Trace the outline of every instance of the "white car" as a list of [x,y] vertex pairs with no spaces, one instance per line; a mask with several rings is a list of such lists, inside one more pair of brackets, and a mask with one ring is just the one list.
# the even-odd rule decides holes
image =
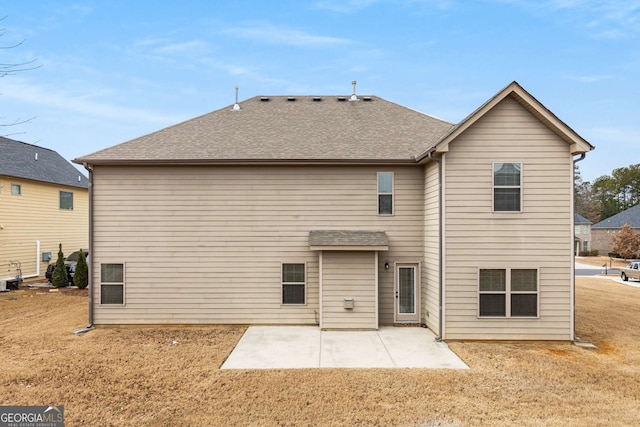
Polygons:
[[628,281],[629,278],[640,280],[640,261],[632,261],[628,266],[620,268],[621,272],[621,277],[623,281]]

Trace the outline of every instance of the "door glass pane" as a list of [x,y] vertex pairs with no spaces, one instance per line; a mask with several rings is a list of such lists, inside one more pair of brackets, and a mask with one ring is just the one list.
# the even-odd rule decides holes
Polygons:
[[399,267],[398,287],[399,295],[398,297],[399,303],[399,314],[415,314],[415,282],[414,267]]

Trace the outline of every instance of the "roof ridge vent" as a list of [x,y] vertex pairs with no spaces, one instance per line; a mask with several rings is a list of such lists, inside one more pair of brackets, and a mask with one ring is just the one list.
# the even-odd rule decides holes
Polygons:
[[271,99],[267,96],[262,96],[261,98],[260,96],[260,101],[263,102],[269,102],[270,100]]
[[359,101],[359,100],[356,94],[356,84],[357,84],[356,80],[353,80],[352,83],[352,94],[349,100],[350,101]]
[[346,101],[346,97],[342,96],[338,96],[340,97],[337,97],[337,100],[342,102],[345,101]]
[[372,97],[370,96],[364,96],[362,99],[365,101],[372,101]]
[[296,101],[296,97],[294,96],[288,96],[287,99],[287,101],[294,102],[292,101]]
[[234,111],[239,111],[240,109],[240,107],[238,103],[238,93],[239,87],[237,84],[235,87],[235,102],[232,109]]
[[312,99],[313,101],[318,102],[322,100],[323,99],[319,96],[313,96]]

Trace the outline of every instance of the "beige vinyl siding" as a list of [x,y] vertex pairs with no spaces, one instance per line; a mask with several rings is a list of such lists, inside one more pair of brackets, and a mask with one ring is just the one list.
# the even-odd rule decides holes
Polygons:
[[[571,200],[572,194],[572,160],[568,145],[511,98],[506,98],[451,144],[445,157],[446,165],[446,234],[445,238],[446,278],[445,339],[571,339],[571,278],[572,224]],[[540,279],[539,302],[539,319],[478,319],[478,268],[516,268],[539,268]],[[522,164],[521,186],[523,194],[522,212],[492,213],[492,162],[518,162]]]
[[[0,248],[0,279],[15,277],[17,271],[9,265],[11,261],[20,261],[22,268],[22,274],[30,280],[44,279],[48,263],[42,261],[42,252],[52,252],[51,264],[56,262],[59,242],[65,255],[88,247],[88,189],[64,186],[4,176],[0,177]],[[59,209],[59,191],[73,192],[73,210]],[[11,195],[11,184],[19,184],[21,188],[21,195]],[[40,260],[40,275],[36,277],[38,266],[38,260]],[[37,241],[41,242],[39,251],[37,251]]]
[[425,214],[424,223],[424,259],[422,265],[422,285],[421,290],[422,306],[421,321],[437,334],[439,330],[439,249],[439,213],[440,209],[439,198],[439,166],[435,161],[425,166],[424,177],[424,210]]
[[[124,167],[96,166],[94,170],[94,282],[98,283],[99,262],[126,262],[125,306],[95,306],[95,324],[179,323],[317,324],[319,320],[318,252],[309,250],[308,231],[322,229],[365,230],[386,231],[390,241],[390,251],[380,255],[380,324],[393,323],[393,270],[384,270],[384,262],[420,260],[423,252],[422,233],[422,171],[420,167],[316,166],[203,166]],[[280,263],[307,263],[307,303],[303,306],[282,306]],[[377,171],[394,171],[395,185],[394,193],[395,211],[394,216],[378,216],[377,211]],[[99,302],[99,290],[92,291]]]
[[[375,269],[377,252],[373,251],[363,252],[344,252],[324,251],[322,265],[323,273],[323,280],[322,293],[323,301],[322,314],[323,318],[322,325],[323,329],[377,329],[376,316],[376,273]],[[344,298],[354,298],[354,309],[344,309]]]

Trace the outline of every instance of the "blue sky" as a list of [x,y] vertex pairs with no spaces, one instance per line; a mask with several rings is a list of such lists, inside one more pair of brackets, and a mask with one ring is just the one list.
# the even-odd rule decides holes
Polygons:
[[26,0],[5,2],[0,8],[3,47],[25,40],[17,49],[0,49],[1,63],[22,62],[35,59],[39,69],[0,78],[0,125],[34,117],[26,123],[0,128],[0,135],[54,149],[69,160],[232,104],[238,84],[240,100],[259,95],[350,95],[352,79],[358,80],[357,93],[375,95],[451,122],[458,122],[514,79],[596,148],[580,165],[583,179],[591,181],[619,167],[640,163],[640,0],[441,0],[181,1],[66,1]]

